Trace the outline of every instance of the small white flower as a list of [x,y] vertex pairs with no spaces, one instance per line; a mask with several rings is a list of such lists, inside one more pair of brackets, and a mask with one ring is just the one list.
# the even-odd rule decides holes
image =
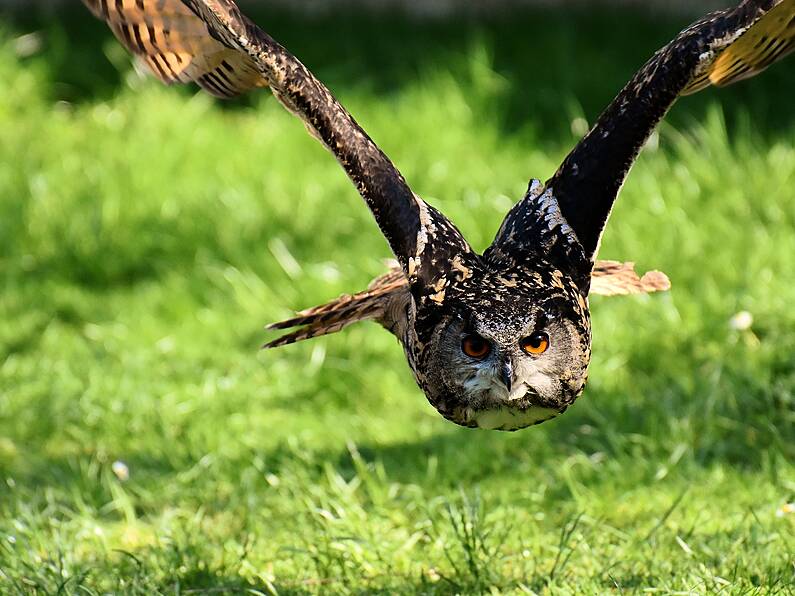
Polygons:
[[124,482],[128,480],[130,475],[129,467],[123,462],[118,460],[113,462],[112,466],[112,470],[115,475],[120,481]]
[[753,315],[747,311],[741,311],[737,313],[730,319],[729,324],[730,328],[736,331],[746,331],[750,329],[753,324]]

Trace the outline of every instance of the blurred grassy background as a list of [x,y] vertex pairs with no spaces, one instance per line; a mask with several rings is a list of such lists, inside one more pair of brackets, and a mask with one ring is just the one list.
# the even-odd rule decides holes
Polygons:
[[[188,89],[166,89],[133,73],[129,59],[102,25],[74,7],[59,14],[5,14],[0,27],[0,446],[0,593],[521,593],[682,592],[792,594],[795,580],[795,519],[784,506],[795,499],[795,232],[795,83],[791,59],[752,81],[686,99],[678,105],[629,178],[606,234],[601,257],[627,259],[669,272],[675,287],[667,296],[593,300],[595,345],[590,384],[585,395],[563,418],[514,435],[468,431],[441,420],[415,386],[394,338],[372,325],[276,352],[258,353],[263,324],[363,285],[380,272],[388,250],[367,210],[333,159],[267,93],[224,105]],[[478,248],[484,248],[531,176],[548,178],[580,133],[647,57],[687,23],[640,12],[548,9],[523,12],[508,19],[423,21],[342,13],[319,19],[263,10],[253,15],[324,79],[405,173],[415,190],[454,219]],[[751,329],[733,329],[729,321],[741,310],[753,314]]]

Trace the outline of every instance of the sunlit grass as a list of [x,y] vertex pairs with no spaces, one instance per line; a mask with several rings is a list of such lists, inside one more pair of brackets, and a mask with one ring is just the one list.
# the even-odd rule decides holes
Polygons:
[[[635,168],[612,218],[601,255],[667,271],[675,286],[667,296],[593,300],[594,359],[587,393],[563,418],[521,433],[501,434],[458,429],[438,416],[415,387],[396,340],[372,324],[277,352],[259,353],[265,323],[364,285],[381,270],[388,249],[361,200],[333,160],[267,95],[232,107],[136,78],[108,38],[82,41],[81,66],[107,79],[103,47],[123,71],[116,86],[83,89],[54,65],[66,63],[63,29],[47,22],[52,41],[40,56],[20,59],[6,30],[0,52],[0,362],[0,593],[192,593],[206,591],[289,593],[658,592],[792,593],[795,580],[795,516],[782,507],[795,499],[795,147],[795,112],[757,115],[736,105],[769,106],[767,96],[792,94],[791,63],[735,90],[693,99],[694,112],[679,110]],[[511,98],[526,92],[509,73],[520,67],[545,69],[545,56],[514,58],[505,49],[522,38],[498,39],[499,24],[491,24],[458,49],[428,60],[389,89],[334,71],[332,59],[320,65],[345,103],[396,162],[417,191],[453,218],[478,248],[484,248],[531,176],[546,178],[575,141],[583,101],[561,86],[577,73],[538,83],[539,106],[516,124]],[[372,47],[362,40],[358,51],[393,61],[407,25],[399,23]],[[603,59],[594,40],[590,52],[569,57],[588,80]],[[304,36],[289,18],[284,26],[310,54],[320,55],[329,38]],[[571,40],[571,30],[554,13],[545,39]],[[628,77],[647,49],[640,46],[615,69]],[[581,18],[577,45],[603,36]],[[733,329],[729,320],[742,310],[754,316],[750,329]],[[668,34],[638,18],[638,27]],[[726,118],[721,97],[734,101]]]

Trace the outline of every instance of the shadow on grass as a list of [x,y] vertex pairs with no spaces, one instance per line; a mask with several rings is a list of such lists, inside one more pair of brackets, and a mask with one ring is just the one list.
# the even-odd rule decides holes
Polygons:
[[[237,486],[244,495],[230,504],[228,495],[208,489],[211,484],[235,485],[256,457],[264,460],[270,473],[288,478],[299,467],[303,483],[323,485],[329,467],[348,480],[363,473],[361,466],[383,466],[386,480],[383,490],[393,482],[428,487],[428,494],[443,494],[460,486],[489,485],[510,477],[549,484],[544,497],[549,504],[570,498],[566,482],[549,482],[552,472],[562,467],[569,456],[602,453],[608,458],[636,459],[636,466],[623,466],[625,478],[597,472],[588,488],[599,491],[599,483],[650,481],[662,458],[656,450],[668,448],[661,437],[670,432],[664,418],[685,410],[692,417],[692,397],[684,392],[674,396],[663,390],[647,395],[647,402],[631,401],[596,412],[593,407],[575,408],[560,419],[529,431],[507,435],[454,429],[419,440],[388,445],[360,442],[353,451],[347,446],[298,454],[287,442],[266,450],[245,452],[197,475],[195,481],[185,479],[189,459],[184,453],[171,456],[142,449],[127,458],[135,476],[135,488],[129,485],[136,518],[156,517],[173,506],[189,510],[191,502],[209,515],[252,510],[254,516],[264,514],[267,488],[260,472],[257,486]],[[63,584],[68,591],[78,592],[81,585],[93,589],[93,578],[118,578],[119,584],[111,589],[133,594],[176,591],[187,594],[244,593],[253,589],[269,593],[269,584],[247,581],[240,575],[246,552],[217,560],[213,536],[204,536],[201,523],[191,523],[156,546],[103,555],[91,563],[71,564],[67,585],[57,558],[47,559],[34,568],[3,569],[7,575],[35,583],[43,593],[56,592]],[[695,454],[694,464],[706,467],[716,464],[755,468],[765,465],[766,446],[777,445],[784,451],[795,442],[792,425],[773,426],[779,415],[753,397],[739,412],[730,404],[717,404],[697,432],[710,448]],[[89,461],[94,456],[61,454],[25,461],[24,474],[12,474],[20,487],[43,494],[43,488],[56,485],[63,496],[78,495],[81,506],[123,520],[123,507],[118,506],[119,495],[110,488],[115,482],[107,465]],[[393,585],[381,593],[475,593],[483,590],[482,579],[463,573],[432,582],[425,578],[392,578]],[[346,578],[326,577],[318,573],[313,580],[276,581],[273,586],[282,594],[305,594],[321,592],[326,583],[343,586]],[[659,580],[618,570],[603,580],[607,588],[637,589]],[[223,531],[232,536],[242,536],[252,528],[244,517],[230,519]],[[61,517],[60,508],[42,498],[32,509],[47,508],[54,523]],[[722,431],[728,418],[756,432]],[[544,573],[523,580],[535,589],[544,590]],[[637,440],[648,436],[648,460],[656,465],[643,466],[644,445]],[[607,404],[609,396],[597,391],[586,399]],[[159,491],[164,485],[176,487],[167,498]],[[178,497],[179,487],[195,492],[186,498]],[[381,586],[385,578],[370,578]],[[361,593],[380,593],[366,588]],[[0,467],[0,476],[10,475]],[[199,481],[205,488],[191,485]]]
[[[792,390],[795,368],[787,350],[777,351],[763,363],[705,360],[693,354],[681,354],[681,374],[675,374],[677,362],[670,362],[661,371],[658,360],[661,347],[652,343],[630,354],[626,367],[636,379],[633,395],[616,395],[599,387],[587,388],[586,393],[566,414],[543,425],[515,433],[497,433],[447,427],[448,431],[418,440],[385,445],[374,441],[354,445],[365,461],[382,464],[389,480],[429,485],[441,483],[452,487],[515,475],[519,470],[528,472],[574,456],[596,457],[627,462],[645,460],[655,465],[636,467],[651,478],[676,450],[685,447],[694,465],[706,468],[719,465],[751,470],[776,467],[776,457],[795,458],[795,419],[792,415]],[[353,476],[356,470],[347,446],[312,456],[316,462],[332,461],[343,474]],[[292,448],[285,446],[267,453],[268,460],[278,469],[289,466],[296,456]]]
[[[230,564],[215,565],[208,563],[201,538],[192,543],[183,544],[181,548],[148,548],[132,552],[115,550],[89,564],[70,562],[68,553],[50,553],[42,557],[35,566],[25,563],[13,568],[3,564],[0,557],[0,576],[4,581],[3,595],[116,593],[129,595],[170,594],[200,595],[221,594],[269,594],[276,593],[291,596],[301,596],[317,592],[301,586],[300,580],[288,585],[245,580],[240,574],[239,569],[245,558]],[[4,547],[0,543],[0,556]]]

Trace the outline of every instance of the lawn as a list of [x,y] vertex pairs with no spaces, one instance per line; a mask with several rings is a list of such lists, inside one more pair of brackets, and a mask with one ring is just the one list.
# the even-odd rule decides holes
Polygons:
[[[76,6],[61,13],[6,15],[0,21],[0,542],[1,594],[279,594],[660,593],[795,594],[795,515],[787,510],[795,492],[795,57],[750,82],[682,100],[638,162],[613,213],[600,255],[665,270],[675,286],[668,295],[593,299],[594,357],[586,394],[560,419],[514,434],[459,429],[438,416],[416,387],[395,338],[372,324],[279,351],[259,352],[264,324],[364,285],[381,270],[389,251],[364,205],[334,160],[266,93],[228,104],[140,77],[105,28]],[[264,11],[256,17],[323,78],[397,164],[418,193],[452,217],[478,249],[486,248],[509,206],[521,196],[530,177],[548,178],[586,126],[647,56],[687,23],[682,18],[594,10],[539,10],[485,22],[425,22],[344,14],[318,20]],[[730,323],[743,310],[753,315],[750,328]]]

